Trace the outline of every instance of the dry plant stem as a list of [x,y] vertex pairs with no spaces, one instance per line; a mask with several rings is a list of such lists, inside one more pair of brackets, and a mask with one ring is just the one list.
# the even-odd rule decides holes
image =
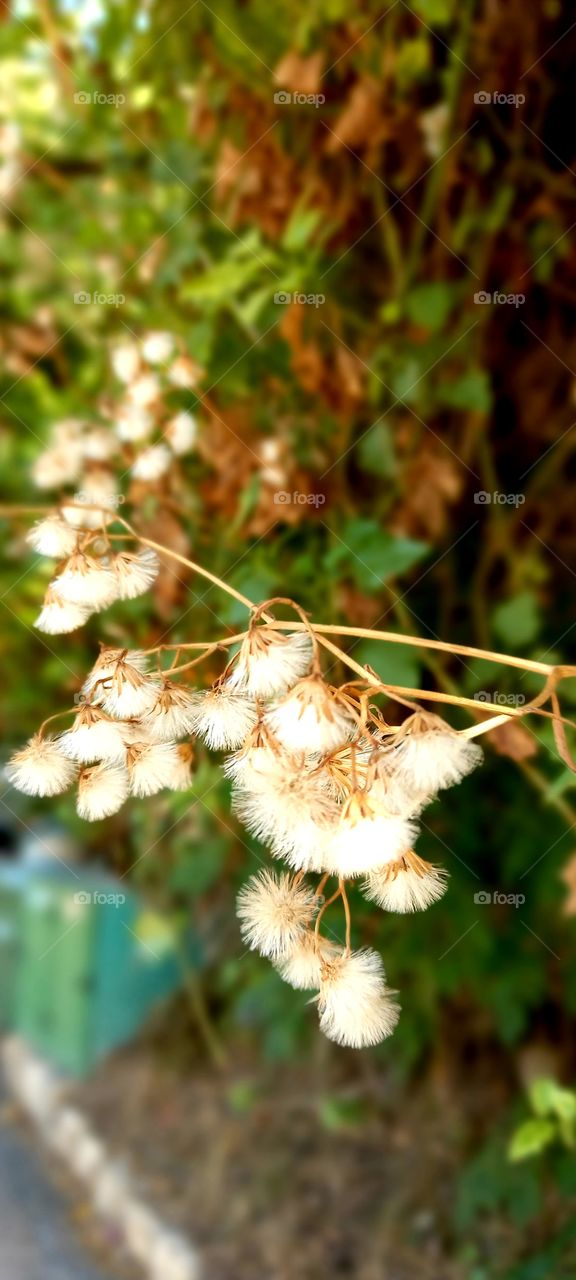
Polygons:
[[342,878],[339,882],[339,889],[342,899],[344,909],[346,925],[345,945],[347,954],[350,954],[351,948],[351,917],[349,904],[346,889],[345,882]]
[[[329,634],[374,639],[384,642],[403,644],[492,661],[550,677],[554,674],[558,679],[576,675],[576,667],[558,667],[489,650],[391,632],[377,631],[371,629],[305,622],[278,622],[261,611],[260,615],[271,628],[290,631],[299,630],[314,631],[320,644],[369,683],[381,686],[381,682],[342,650],[325,637]],[[176,560],[200,575],[253,611],[259,608],[244,595],[205,568],[156,541],[138,533],[124,518],[116,515],[115,520],[123,526],[136,541]],[[448,694],[390,685],[385,688],[391,695],[397,693],[478,710],[478,703],[474,700]],[[527,713],[527,708],[510,708],[503,712],[500,707],[490,703],[482,703],[482,709],[498,712],[494,719],[466,731],[468,737],[478,736],[511,718],[518,718]],[[0,514],[13,514],[33,511],[45,513],[47,508],[0,508]],[[230,637],[214,646],[236,643],[236,637]],[[186,669],[174,667],[171,674]]]
[[38,734],[42,736],[46,727],[55,720],[68,715],[75,715],[79,708],[76,706],[53,714],[43,721],[38,730]]
[[340,886],[323,904],[317,916],[316,920],[314,933],[316,941],[320,935],[320,925],[322,918],[328,907],[334,903],[341,895]]
[[[395,643],[491,661],[548,676],[556,671],[559,677],[576,677],[576,666],[564,666],[560,667],[491,650],[467,646],[400,633],[329,624],[278,621],[261,615],[271,628],[281,630],[314,630],[322,644],[366,679],[366,670],[324,638],[329,634],[372,639],[388,643]],[[123,525],[136,541],[176,560],[205,578],[253,611],[258,607],[244,595],[202,566],[168,547],[139,533],[122,517],[115,515],[115,521]],[[46,514],[53,508],[41,507],[0,507],[0,516],[23,514]],[[92,504],[77,504],[66,502],[66,506],[83,510],[92,509]],[[229,638],[219,643],[232,644],[246,636],[244,631],[240,636]],[[180,645],[182,649],[192,646]]]
[[[323,637],[327,634],[373,639],[384,642],[397,643],[418,648],[427,648],[453,654],[483,659],[549,676],[554,670],[560,670],[563,674],[576,676],[576,667],[567,667],[557,668],[551,665],[533,660],[524,659],[494,651],[429,639],[397,632],[390,632],[333,624],[309,623],[313,630]],[[273,628],[297,630],[302,629],[301,624],[273,621],[268,624]]]

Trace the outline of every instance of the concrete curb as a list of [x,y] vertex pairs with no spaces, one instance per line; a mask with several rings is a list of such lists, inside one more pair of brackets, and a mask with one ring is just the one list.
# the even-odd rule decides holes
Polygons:
[[96,1216],[121,1239],[124,1252],[141,1268],[144,1280],[205,1280],[198,1252],[189,1241],[165,1225],[153,1209],[139,1198],[136,1186],[125,1162],[111,1155],[81,1110],[66,1103],[66,1084],[47,1063],[35,1054],[21,1037],[11,1036],[2,1042],[0,1054],[8,1091],[34,1125],[38,1136],[43,1145],[64,1164],[88,1197]]

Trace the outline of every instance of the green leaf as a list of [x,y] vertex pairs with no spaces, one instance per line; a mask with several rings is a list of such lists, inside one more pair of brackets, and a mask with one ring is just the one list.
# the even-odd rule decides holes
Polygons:
[[419,541],[394,535],[384,531],[376,521],[361,518],[346,522],[336,545],[330,550],[327,560],[330,568],[347,566],[360,589],[369,592],[378,591],[384,583],[411,568],[421,560],[428,550],[428,544]]
[[282,247],[289,252],[295,252],[304,248],[311,238],[317,226],[322,215],[320,209],[305,209],[297,207],[292,214],[285,229],[282,239]]
[[354,659],[362,665],[368,665],[374,669],[385,683],[409,687],[419,687],[421,663],[417,652],[403,646],[384,643],[374,640],[364,640],[350,650]]
[[425,21],[433,26],[445,26],[452,20],[454,7],[453,0],[413,0],[413,8]]
[[371,427],[360,440],[357,450],[359,464],[366,472],[385,478],[393,479],[397,469],[396,459],[393,442],[389,426],[386,422],[380,422]]
[[540,1153],[552,1142],[557,1135],[557,1128],[555,1123],[549,1119],[537,1118],[525,1121],[515,1132],[510,1143],[508,1151],[509,1159],[513,1161],[519,1161]]
[[444,282],[433,282],[420,285],[413,289],[406,299],[406,313],[413,324],[427,328],[433,332],[442,329],[454,305],[454,292],[452,287]]
[[428,69],[430,64],[431,44],[426,34],[403,40],[398,50],[396,62],[396,77],[398,85],[401,90],[408,87],[421,78]]
[[360,1099],[342,1099],[328,1094],[319,1100],[318,1109],[319,1120],[323,1128],[329,1132],[339,1132],[356,1128],[367,1118],[367,1107]]
[[485,370],[478,369],[469,371],[452,383],[441,386],[439,393],[439,399],[442,404],[455,409],[466,410],[473,410],[486,413],[490,411],[492,404],[492,395],[489,377]]
[[512,648],[529,645],[536,639],[540,628],[540,616],[537,601],[533,593],[526,591],[519,594],[496,608],[493,614],[492,620],[495,634]]
[[529,1091],[530,1101],[533,1109],[539,1117],[552,1115],[569,1122],[576,1120],[576,1094],[571,1091],[560,1086],[553,1079],[541,1078],[533,1082]]

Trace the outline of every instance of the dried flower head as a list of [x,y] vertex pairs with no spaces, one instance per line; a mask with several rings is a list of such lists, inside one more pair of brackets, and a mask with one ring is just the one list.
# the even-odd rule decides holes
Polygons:
[[285,697],[265,713],[265,723],[281,744],[289,751],[327,753],[336,749],[352,736],[355,726],[343,704],[320,677],[313,675],[299,680]]
[[82,459],[81,449],[79,443],[75,441],[69,441],[49,448],[39,455],[34,464],[32,470],[33,480],[37,487],[43,490],[60,488],[65,485],[74,483],[79,478]]
[[387,813],[384,808],[364,792],[354,792],[343,805],[337,829],[324,852],[325,869],[343,878],[356,877],[376,869],[389,861],[393,861],[412,847],[416,832],[415,826],[402,818]]
[[118,584],[115,576],[103,562],[85,553],[76,553],[70,558],[62,571],[55,579],[53,585],[59,596],[65,600],[97,611],[106,607],[118,598]]
[[129,771],[123,766],[104,763],[82,770],[79,777],[77,803],[77,811],[80,817],[89,821],[96,821],[112,815],[121,808],[129,794]]
[[159,399],[160,393],[160,384],[156,375],[152,373],[143,373],[127,385],[126,393],[128,400],[139,408],[148,408],[153,405]]
[[118,440],[109,428],[103,426],[93,428],[84,435],[82,446],[85,459],[91,462],[106,462],[112,459],[118,450]]
[[119,439],[126,443],[138,443],[148,438],[154,428],[154,420],[151,414],[134,404],[127,403],[121,406],[116,419],[116,431]]
[[99,761],[124,763],[126,755],[126,745],[121,724],[111,720],[95,707],[86,704],[81,706],[70,729],[60,735],[58,741],[60,749],[68,758],[83,764],[91,764]]
[[180,789],[181,769],[182,760],[176,743],[170,742],[142,743],[137,742],[130,745],[127,752],[127,763],[130,776],[130,787],[133,795],[143,797],[153,795],[165,788],[172,788],[175,780],[179,783],[176,789]]
[[146,655],[140,652],[105,648],[85,681],[82,692],[93,704],[102,706],[108,714],[117,718],[129,720],[146,714],[154,704],[158,694],[159,680],[146,672],[148,661]]
[[321,986],[323,966],[335,961],[344,952],[341,947],[327,939],[311,931],[307,930],[276,963],[281,978],[297,990],[318,990]]
[[398,735],[395,750],[398,755],[398,764],[407,785],[430,794],[459,783],[464,777],[481,763],[483,756],[481,748],[455,731],[439,717],[427,712],[417,712],[404,722]]
[[66,634],[71,632],[84,625],[93,612],[89,607],[73,603],[62,598],[54,587],[50,586],[46,592],[42,609],[34,624],[37,629],[51,635]]
[[265,869],[249,880],[239,893],[237,901],[237,913],[240,921],[242,936],[248,946],[271,958],[283,956],[304,935],[313,917],[317,902],[313,893],[307,885],[295,883],[290,876]]
[[135,479],[147,482],[153,482],[162,477],[168,470],[172,461],[170,450],[164,444],[156,444],[148,447],[140,454],[132,466],[131,473]]
[[132,382],[137,376],[140,364],[140,356],[137,344],[131,341],[124,341],[115,343],[111,352],[111,364],[114,373],[119,380],[125,384]]
[[228,679],[229,686],[248,693],[253,697],[266,698],[285,693],[309,670],[312,658],[312,644],[310,636],[305,632],[285,634],[261,627],[251,629],[240,649],[237,661]]
[[170,741],[192,732],[195,724],[197,714],[195,697],[186,686],[175,684],[169,680],[165,680],[164,684],[159,687],[154,703],[144,717],[143,724],[150,739],[157,741]]
[[166,363],[172,355],[174,350],[174,338],[171,333],[164,331],[151,331],[143,337],[141,344],[141,349],[142,355],[147,362],[154,365]]
[[448,874],[444,868],[434,866],[417,856],[413,851],[409,851],[396,861],[390,862],[370,873],[363,887],[366,897],[384,909],[399,913],[407,913],[425,909],[434,902],[440,899],[446,891]]
[[183,411],[173,417],[166,426],[164,432],[165,437],[174,454],[181,456],[188,454],[196,445],[198,430],[196,419],[189,412]]
[[125,600],[135,598],[145,593],[151,586],[159,572],[159,562],[154,550],[145,547],[142,551],[133,554],[128,552],[120,552],[112,557],[110,563],[110,569],[117,579],[118,599]]
[[234,749],[240,747],[249,733],[255,725],[258,717],[255,705],[249,698],[231,691],[225,685],[217,684],[210,689],[195,695],[195,713],[192,731],[203,739],[210,748],[217,750],[225,748]]
[[27,535],[27,541],[38,554],[58,559],[70,556],[75,551],[78,540],[78,534],[58,513],[54,513],[34,525]]
[[392,993],[387,989],[381,957],[374,950],[366,949],[356,952],[344,953],[323,964],[319,994],[317,1000],[320,1016],[320,1028],[327,1037],[339,1044],[361,1049],[379,1043],[393,1032],[399,1018],[399,1008]]
[[38,732],[29,741],[26,746],[15,753],[6,767],[5,773],[8,781],[18,790],[30,796],[44,797],[57,795],[65,791],[77,777],[77,766],[62,753],[58,741],[51,737],[44,737]]
[[267,773],[261,772],[257,788],[252,791],[240,789],[233,795],[233,809],[247,828],[261,840],[269,845],[274,856],[284,858],[297,870],[323,870],[325,866],[325,850],[336,828],[338,810],[335,802],[327,793],[318,774],[307,770],[297,758],[287,758],[285,762],[278,758]]

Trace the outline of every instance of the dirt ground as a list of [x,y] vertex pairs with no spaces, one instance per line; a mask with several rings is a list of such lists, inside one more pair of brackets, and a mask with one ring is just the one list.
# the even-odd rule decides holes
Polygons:
[[[186,1233],[203,1252],[208,1280],[322,1280],[326,1277],[359,1280],[469,1280],[472,1273],[486,1280],[497,1270],[471,1267],[468,1249],[454,1238],[453,1207],[457,1177],[476,1122],[447,1079],[430,1079],[408,1091],[368,1057],[359,1069],[355,1055],[334,1056],[320,1044],[313,1061],[250,1070],[247,1061],[221,1071],[198,1062],[188,1068],[168,1064],[158,1040],[148,1040],[116,1056],[75,1092],[112,1149],[129,1154],[142,1193],[176,1227]],[[498,1227],[489,1250],[499,1250]],[[474,1105],[485,1112],[485,1100]],[[491,1086],[491,1106],[497,1101]]]

